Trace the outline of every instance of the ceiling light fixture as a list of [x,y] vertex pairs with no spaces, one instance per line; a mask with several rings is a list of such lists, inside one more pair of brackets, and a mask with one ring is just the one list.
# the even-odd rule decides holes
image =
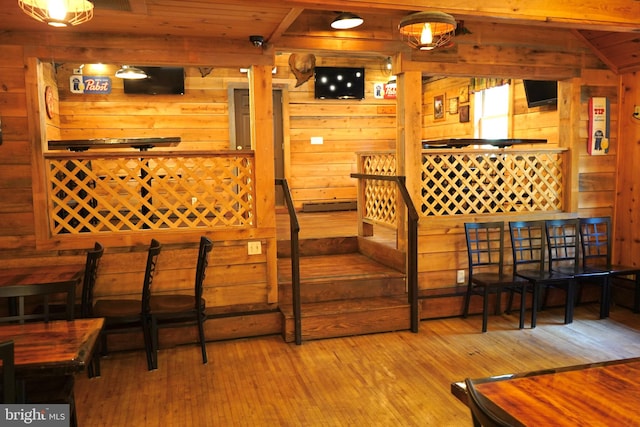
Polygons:
[[126,65],[123,65],[120,69],[116,71],[115,76],[116,77],[124,79],[143,79],[147,78],[147,74],[142,70],[138,68]]
[[79,25],[92,19],[93,15],[93,2],[86,0],[18,0],[18,5],[27,15],[40,22],[43,22],[55,27],[62,27]]
[[335,19],[331,24],[331,27],[335,29],[349,29],[354,28],[362,24],[364,21],[361,17],[355,14],[348,12],[341,12]]
[[409,15],[401,20],[398,28],[403,40],[411,46],[420,50],[429,50],[449,45],[455,33],[457,25],[456,21],[453,16],[442,12],[432,11],[430,12],[420,12]]

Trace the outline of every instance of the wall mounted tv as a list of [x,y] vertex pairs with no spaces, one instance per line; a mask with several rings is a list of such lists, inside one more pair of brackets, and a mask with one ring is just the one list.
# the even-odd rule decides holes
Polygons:
[[547,105],[557,105],[557,81],[527,80],[523,80],[523,81],[527,103],[529,108]]
[[129,94],[147,94],[151,95],[174,94],[183,95],[185,90],[184,85],[184,68],[180,67],[154,67],[134,66],[145,71],[148,78],[138,80],[124,79],[124,93]]
[[365,91],[365,72],[364,68],[333,67],[315,67],[315,81],[314,90],[316,99],[363,99]]

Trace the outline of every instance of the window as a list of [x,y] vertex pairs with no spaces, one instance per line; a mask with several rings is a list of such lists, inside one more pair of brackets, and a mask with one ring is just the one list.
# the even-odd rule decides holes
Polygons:
[[474,93],[475,105],[475,109],[474,113],[475,121],[475,138],[488,139],[501,139],[508,138],[509,132],[509,114],[510,84],[505,84]]

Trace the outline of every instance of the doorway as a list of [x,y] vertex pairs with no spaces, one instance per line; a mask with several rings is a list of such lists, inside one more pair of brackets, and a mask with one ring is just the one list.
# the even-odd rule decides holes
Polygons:
[[[233,103],[234,107],[233,111],[235,127],[235,150],[251,149],[250,107],[249,104],[249,89],[241,88],[235,88],[233,91]],[[282,89],[275,89],[272,91],[273,101],[273,113],[274,133],[273,137],[274,151],[274,170],[276,178],[284,178],[284,143],[283,122]],[[281,188],[277,185],[276,190],[276,206],[284,206],[284,196]]]

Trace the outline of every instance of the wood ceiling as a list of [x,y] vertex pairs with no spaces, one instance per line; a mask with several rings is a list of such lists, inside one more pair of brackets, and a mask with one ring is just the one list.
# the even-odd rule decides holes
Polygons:
[[[558,29],[566,30],[587,46],[614,72],[622,73],[640,70],[640,19],[640,1],[636,0],[564,0],[558,3],[545,0],[490,0],[459,2],[448,0],[324,0],[263,0],[256,2],[244,0],[93,0],[96,6],[94,17],[91,21],[76,27],[54,31],[82,34],[111,34],[156,37],[190,37],[211,39],[210,43],[249,45],[249,35],[261,35],[274,50],[306,50],[368,55],[389,55],[409,49],[399,40],[397,26],[401,18],[412,12],[427,10],[437,10],[450,13],[472,31],[475,25],[491,23],[538,28],[540,32]],[[51,28],[28,17],[19,8],[16,0],[0,0],[0,32],[5,34],[17,32],[52,32]],[[332,30],[329,25],[339,11],[356,12],[365,19],[365,24],[353,30],[345,31]]]

